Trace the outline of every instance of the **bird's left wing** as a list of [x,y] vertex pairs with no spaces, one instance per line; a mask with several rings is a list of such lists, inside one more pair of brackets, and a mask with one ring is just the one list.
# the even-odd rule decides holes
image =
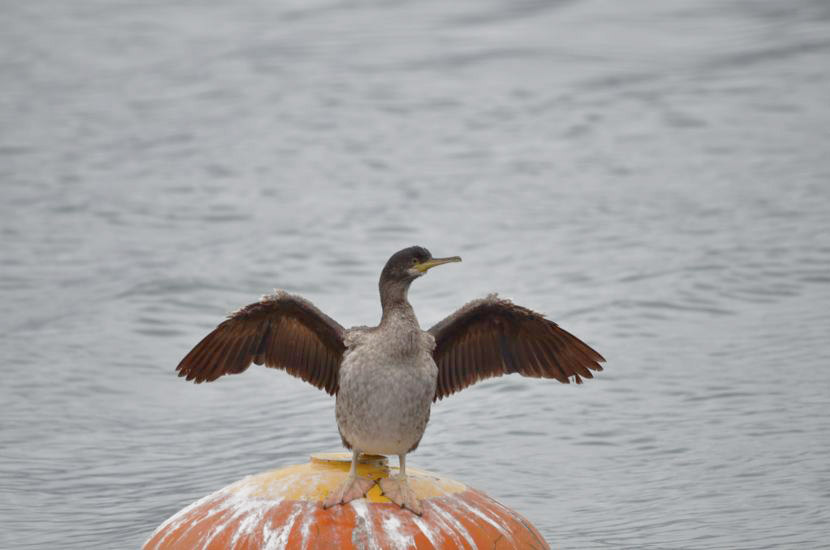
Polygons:
[[524,376],[540,378],[554,378],[563,383],[569,383],[572,376],[576,383],[581,383],[581,377],[593,378],[591,371],[601,371],[604,358],[585,343],[536,312],[493,295],[470,302],[428,330],[437,341],[433,355],[439,371],[435,399],[441,399],[484,379],[517,372]]
[[225,374],[234,374],[244,372],[252,362],[282,369],[331,394],[337,393],[339,365],[346,347],[344,343],[345,329],[306,300],[278,290],[275,294],[263,297],[260,301],[244,307],[231,314],[187,354],[177,367],[179,375],[196,382],[213,381]]

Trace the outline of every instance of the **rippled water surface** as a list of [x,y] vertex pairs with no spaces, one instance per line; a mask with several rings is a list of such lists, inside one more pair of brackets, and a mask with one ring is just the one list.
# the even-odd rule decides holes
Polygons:
[[494,290],[546,314],[593,345],[609,359],[605,373],[580,387],[514,377],[487,381],[441,402],[411,463],[467,482],[525,514],[556,548],[818,548],[830,541],[830,148],[830,9],[825,1],[651,1],[275,2],[263,0],[158,3],[87,1],[0,3],[0,296],[4,312],[0,324],[0,548],[137,548],[161,522],[187,503],[247,474],[303,461],[313,451],[340,448],[331,397],[281,372],[260,368],[197,387],[173,376],[177,361],[227,312],[278,286],[302,294],[345,325],[375,323],[380,315],[375,283],[382,263],[397,248],[418,243],[441,255],[461,254],[465,262],[439,269],[415,283],[410,297],[426,327],[467,301]]

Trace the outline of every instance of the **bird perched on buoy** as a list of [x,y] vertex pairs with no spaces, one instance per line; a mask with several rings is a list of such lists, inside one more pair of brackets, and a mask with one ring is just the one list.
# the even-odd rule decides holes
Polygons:
[[600,371],[603,357],[585,343],[536,312],[493,295],[470,302],[425,332],[421,328],[407,297],[410,284],[433,267],[461,261],[461,257],[435,258],[424,247],[414,246],[392,254],[382,270],[379,283],[382,317],[378,326],[345,328],[303,298],[280,290],[232,313],[186,355],[177,368],[179,375],[198,383],[245,371],[253,363],[282,369],[336,396],[336,420],[343,444],[352,451],[351,469],[344,483],[327,497],[323,505],[329,507],[364,497],[376,481],[357,475],[356,467],[360,454],[399,455],[399,475],[379,480],[382,492],[393,502],[420,515],[422,507],[406,480],[405,457],[418,446],[428,422],[432,403],[487,378],[513,373],[536,378],[552,378],[564,383],[593,377],[592,371]]

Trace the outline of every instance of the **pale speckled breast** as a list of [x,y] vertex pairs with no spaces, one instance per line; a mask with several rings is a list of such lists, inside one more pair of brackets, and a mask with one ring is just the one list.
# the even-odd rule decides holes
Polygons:
[[428,422],[437,379],[437,369],[432,356],[434,341],[431,335],[419,330],[403,330],[403,326],[393,326],[354,332],[346,339],[349,346],[339,370],[339,388],[336,405],[336,417],[341,436],[347,445],[366,453],[385,454],[404,454],[417,446]]

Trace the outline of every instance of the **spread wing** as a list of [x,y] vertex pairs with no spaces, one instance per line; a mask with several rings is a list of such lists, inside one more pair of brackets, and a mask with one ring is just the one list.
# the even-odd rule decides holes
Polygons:
[[240,373],[246,370],[252,362],[284,370],[331,394],[337,393],[339,367],[344,350],[344,328],[304,299],[278,290],[274,295],[266,296],[260,301],[244,307],[233,313],[189,352],[177,367],[179,375],[196,382],[213,381],[223,375]]
[[585,343],[536,312],[492,295],[484,299],[472,301],[428,330],[437,341],[433,354],[439,370],[435,400],[441,399],[484,379],[516,372],[524,376],[539,378],[554,378],[563,383],[569,383],[572,376],[577,384],[582,382],[581,377],[593,378],[591,371],[601,371],[604,358]]

